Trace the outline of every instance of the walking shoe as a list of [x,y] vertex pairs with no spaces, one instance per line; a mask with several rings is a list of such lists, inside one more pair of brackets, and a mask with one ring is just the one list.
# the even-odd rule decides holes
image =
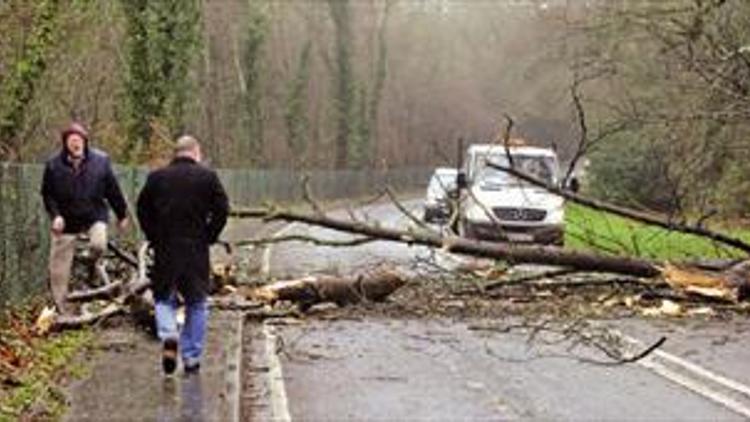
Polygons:
[[194,374],[199,373],[200,369],[200,363],[196,363],[189,365],[185,365],[184,368],[185,374]]
[[178,343],[176,339],[168,339],[163,342],[162,361],[162,365],[164,373],[168,375],[172,374],[175,370],[177,365],[177,355]]

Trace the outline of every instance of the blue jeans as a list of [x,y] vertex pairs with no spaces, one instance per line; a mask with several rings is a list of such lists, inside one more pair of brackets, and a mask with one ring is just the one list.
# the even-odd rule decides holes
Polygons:
[[159,339],[163,341],[170,339],[179,339],[180,348],[184,366],[191,366],[199,363],[203,347],[208,313],[208,305],[205,299],[195,302],[186,304],[186,314],[184,326],[179,334],[176,319],[177,301],[174,293],[166,300],[157,300],[155,304],[155,314]]

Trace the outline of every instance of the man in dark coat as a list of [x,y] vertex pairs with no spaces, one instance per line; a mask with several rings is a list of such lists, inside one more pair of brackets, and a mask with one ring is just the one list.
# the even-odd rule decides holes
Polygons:
[[[229,209],[227,195],[216,173],[200,164],[202,156],[199,142],[191,136],[183,136],[176,142],[175,157],[169,165],[150,174],[138,198],[137,213],[141,227],[155,252],[154,270],[152,278],[158,334],[163,344],[162,362],[164,370],[168,375],[175,371],[178,345],[181,353],[185,371],[189,373],[199,370],[207,317],[207,297],[210,289],[209,268],[209,246],[216,242],[225,225]],[[186,304],[186,319],[182,332],[178,334],[175,315],[178,304],[178,292]]]
[[73,123],[61,133],[62,146],[60,151],[46,162],[43,177],[41,191],[45,207],[52,221],[51,227],[52,231],[49,266],[50,274],[50,285],[54,301],[59,312],[67,314],[66,299],[72,262],[75,249],[75,241],[78,234],[86,232],[89,236],[92,259],[90,265],[94,268],[107,246],[107,224],[109,215],[108,204],[112,207],[119,221],[119,227],[122,231],[128,226],[127,205],[112,169],[109,157],[103,152],[89,146],[89,134],[81,124]]

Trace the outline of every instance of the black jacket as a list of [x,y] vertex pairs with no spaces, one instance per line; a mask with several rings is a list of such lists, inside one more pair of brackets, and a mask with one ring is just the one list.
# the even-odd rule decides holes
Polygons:
[[137,213],[141,228],[155,251],[155,266],[152,278],[155,296],[159,299],[165,299],[176,288],[188,302],[205,298],[209,291],[209,246],[217,240],[226,223],[229,208],[227,195],[216,173],[188,158],[179,157],[173,160],[169,165],[150,174],[138,198]]
[[62,216],[65,221],[64,233],[79,233],[86,230],[95,222],[108,222],[108,202],[119,219],[125,218],[127,214],[127,204],[112,169],[109,157],[100,150],[86,148],[84,159],[77,171],[73,167],[64,149],[46,162],[44,172],[41,191],[45,207],[51,218]]

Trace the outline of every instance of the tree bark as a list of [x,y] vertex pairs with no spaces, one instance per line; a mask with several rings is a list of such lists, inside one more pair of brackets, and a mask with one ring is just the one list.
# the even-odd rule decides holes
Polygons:
[[396,290],[406,284],[406,277],[391,268],[381,269],[368,273],[363,273],[355,276],[341,277],[322,275],[305,277],[300,279],[281,281],[255,289],[251,294],[253,299],[274,303],[278,301],[290,301],[296,303],[303,311],[316,304],[330,302],[343,306],[368,301],[380,302]]

